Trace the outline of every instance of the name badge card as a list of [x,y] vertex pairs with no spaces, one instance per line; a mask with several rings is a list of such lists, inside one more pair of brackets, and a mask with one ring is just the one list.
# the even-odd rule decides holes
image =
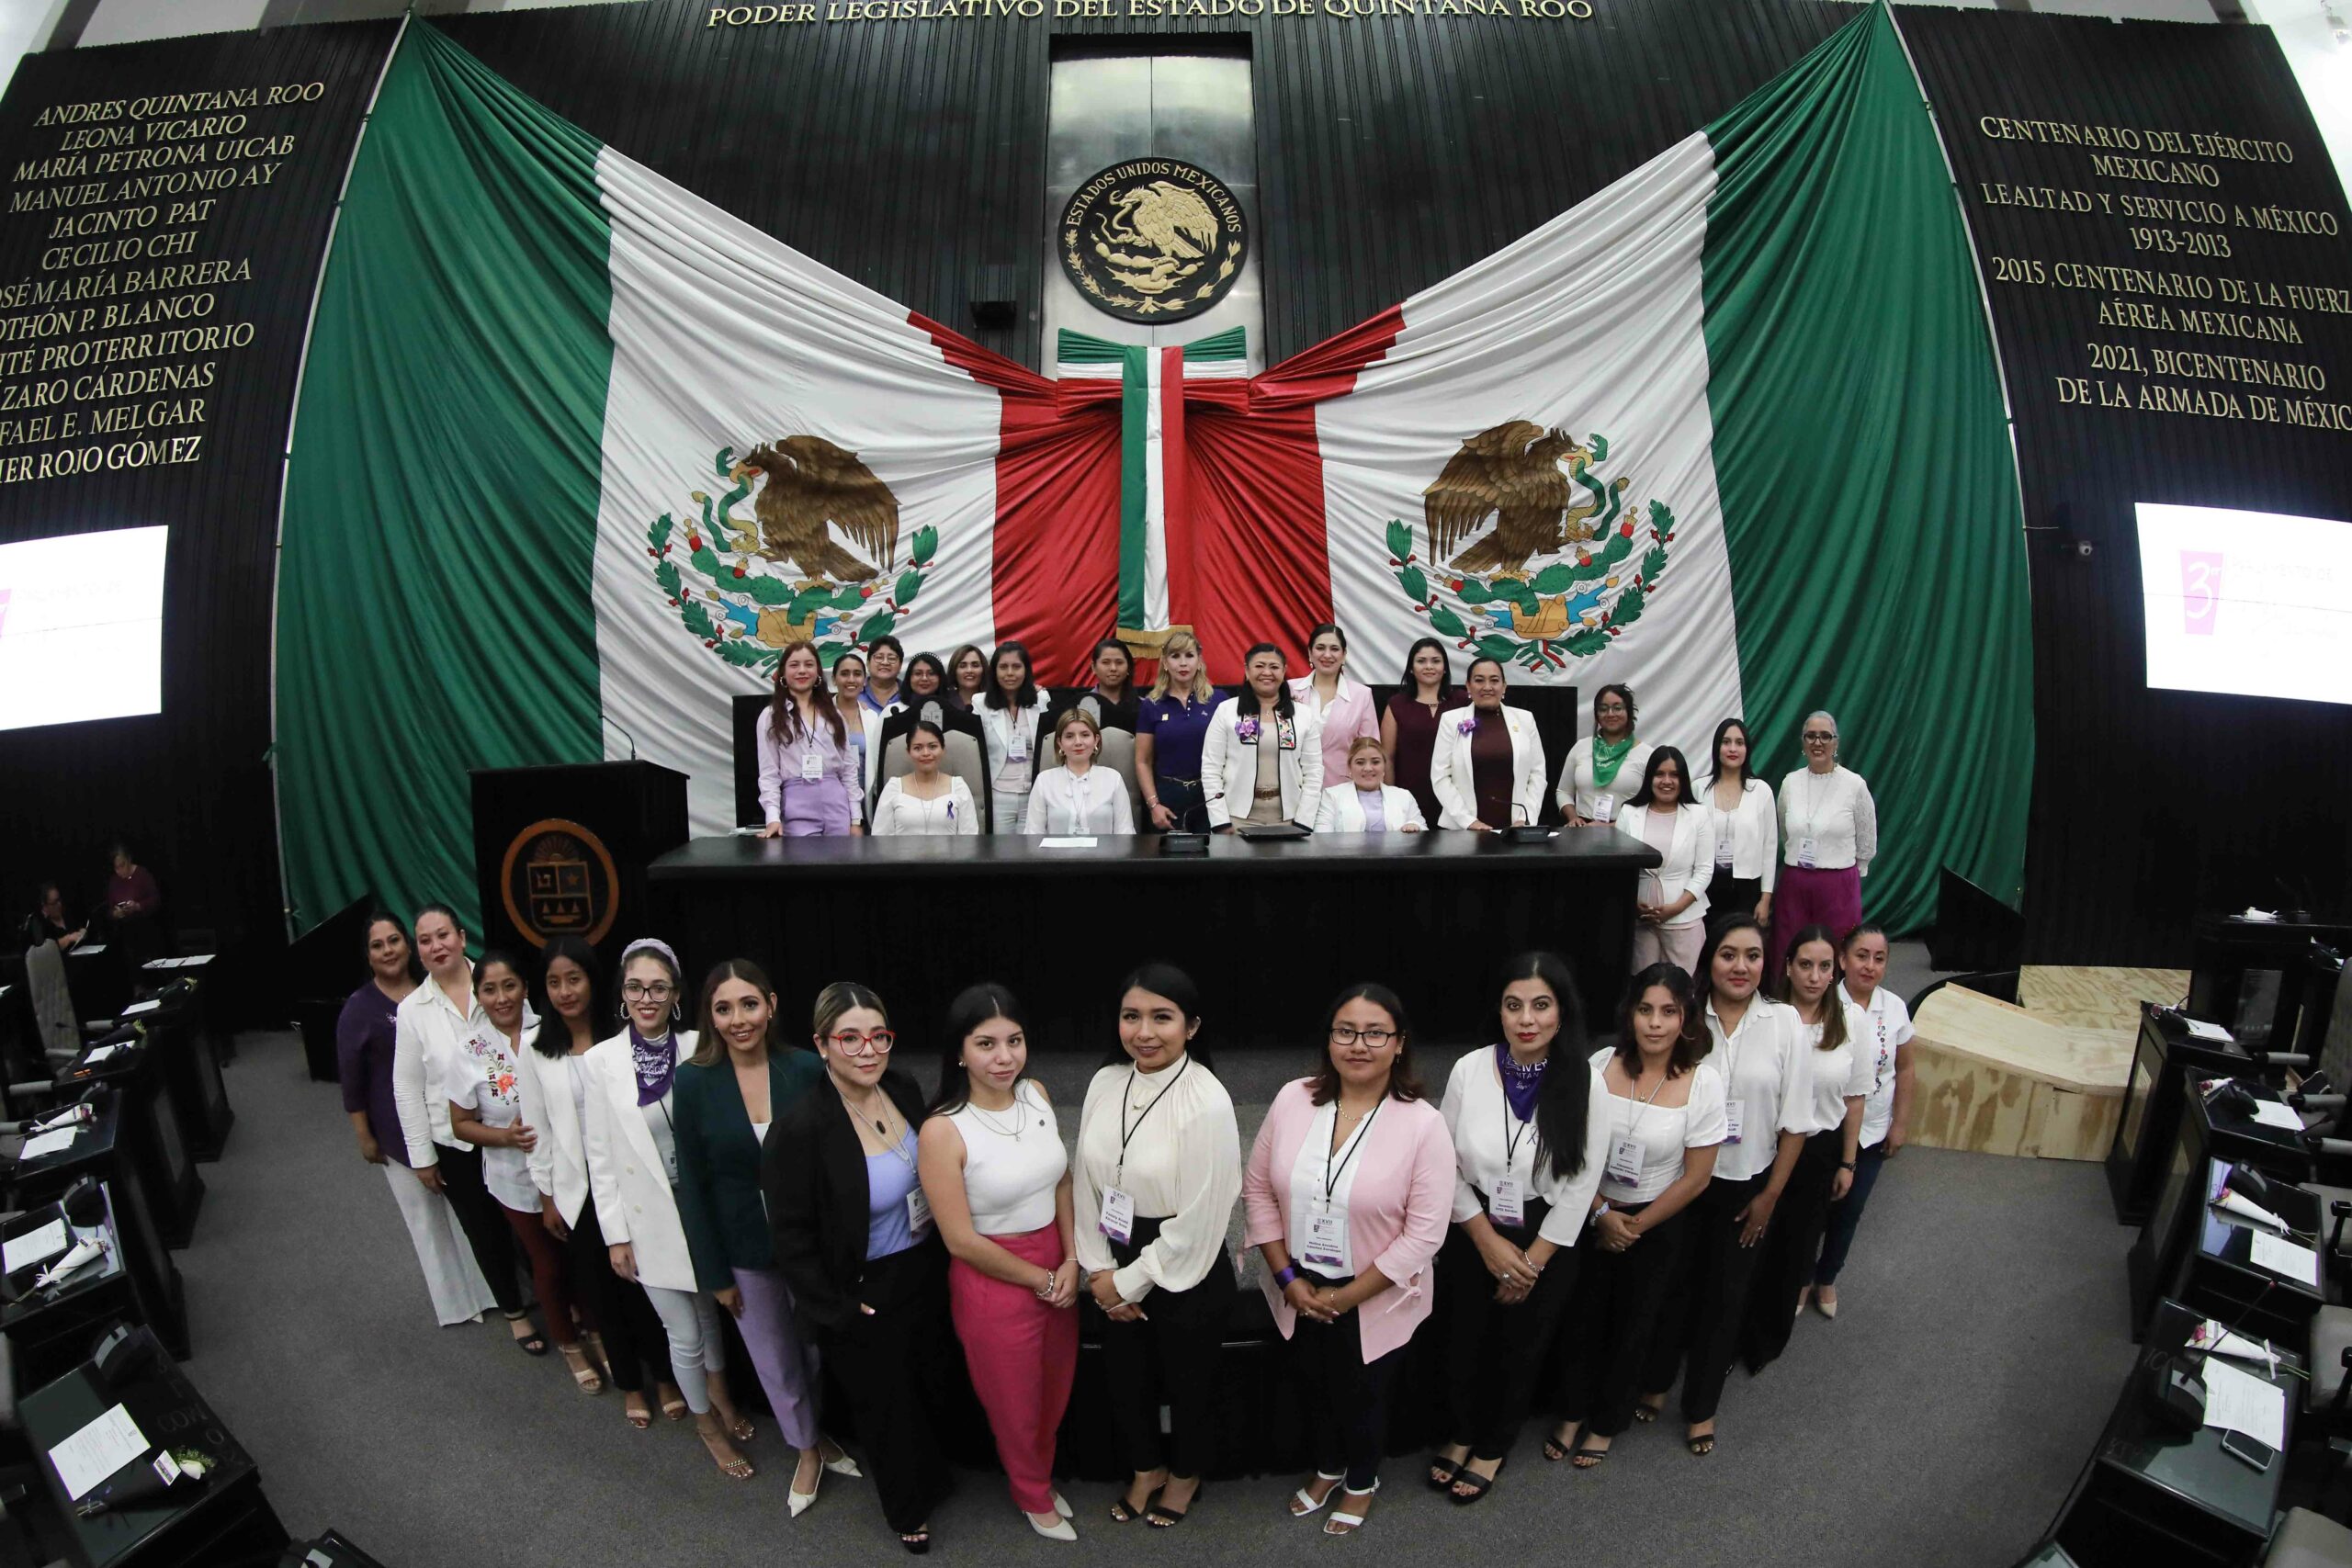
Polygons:
[[1807,836],[1801,840],[1798,850],[1797,863],[1799,867],[1809,870],[1815,868],[1815,850],[1814,838]]
[[800,772],[801,779],[805,782],[813,782],[821,779],[823,763],[820,756],[812,747],[804,750]]
[[919,1237],[930,1230],[933,1223],[930,1205],[922,1189],[918,1186],[908,1192],[906,1201],[912,1233]]
[[1115,1188],[1106,1190],[1102,1192],[1098,1227],[1102,1233],[1118,1244],[1126,1245],[1131,1239],[1135,1216],[1135,1206],[1133,1197]]
[[1725,1104],[1727,1129],[1724,1143],[1737,1145],[1742,1140],[1744,1119],[1744,1099],[1728,1099]]
[[1735,859],[1733,844],[1728,837],[1718,837],[1715,853],[1714,863],[1719,868],[1730,867],[1734,864]]
[[1590,819],[1595,822],[1604,824],[1613,823],[1615,813],[1615,796],[1611,794],[1601,794],[1597,798],[1595,812]]
[[1514,1227],[1525,1224],[1525,1190],[1521,1179],[1514,1176],[1506,1175],[1496,1181],[1489,1195],[1488,1213],[1493,1222]]
[[1319,1272],[1340,1277],[1351,1276],[1353,1271],[1350,1266],[1347,1211],[1344,1205],[1319,1201],[1310,1206],[1303,1260]]
[[1639,1185],[1645,1154],[1645,1146],[1641,1140],[1631,1136],[1615,1140],[1605,1171],[1608,1178],[1623,1184],[1635,1186]]

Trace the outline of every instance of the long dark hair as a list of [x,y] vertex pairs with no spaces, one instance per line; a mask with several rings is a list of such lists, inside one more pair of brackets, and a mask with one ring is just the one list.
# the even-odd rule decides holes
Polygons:
[[478,1005],[480,989],[487,971],[493,964],[505,966],[524,987],[524,1003],[526,1018],[530,1008],[531,972],[512,951],[502,948],[489,948],[473,965],[473,983]]
[[[376,926],[382,923],[394,924],[407,951],[406,975],[412,983],[423,984],[424,973],[413,933],[413,928],[389,908],[379,905],[370,910],[363,926],[363,954]],[[55,882],[42,884],[41,897],[44,903],[49,891],[53,888],[62,891]]]
[[1399,682],[1402,693],[1408,700],[1418,700],[1419,683],[1413,667],[1419,652],[1425,648],[1436,650],[1442,660],[1442,671],[1437,693],[1441,705],[1453,689],[1450,655],[1444,643],[1435,637],[1424,637],[1415,641],[1408,649]]
[[1600,732],[1598,718],[1599,706],[1603,698],[1612,694],[1622,698],[1626,709],[1628,736],[1634,736],[1638,712],[1634,692],[1631,687],[1621,682],[1611,682],[1603,685],[1595,693],[1593,703],[1593,734],[1597,737]]
[[1237,715],[1241,717],[1250,717],[1261,711],[1261,698],[1248,680],[1248,667],[1251,660],[1262,652],[1271,652],[1283,660],[1284,676],[1278,683],[1274,702],[1274,711],[1282,717],[1294,717],[1295,709],[1287,677],[1287,658],[1277,645],[1269,641],[1261,641],[1252,645],[1244,654],[1242,663],[1242,679],[1236,690]]
[[1027,1015],[1015,997],[1006,987],[989,981],[969,987],[958,993],[950,1005],[943,1034],[942,1069],[938,1089],[924,1111],[926,1116],[953,1113],[969,1103],[969,1075],[961,1059],[965,1039],[990,1019],[1001,1017],[1012,1022],[1024,1036],[1030,1033]]
[[1647,761],[1640,787],[1625,803],[1630,807],[1649,807],[1654,801],[1653,783],[1661,767],[1668,761],[1675,765],[1681,786],[1679,807],[1695,804],[1695,787],[1687,761],[1678,748],[1670,745],[1655,747]]
[[798,639],[785,644],[776,665],[769,717],[770,731],[779,744],[788,744],[801,737],[802,728],[797,705],[786,682],[786,669],[793,654],[805,648],[818,663],[817,677],[810,693],[812,706],[828,720],[836,747],[844,744],[845,728],[837,705],[833,700],[825,666],[813,642]]
[[1794,1007],[1793,987],[1788,971],[1801,947],[1815,942],[1826,943],[1832,952],[1833,974],[1821,1003],[1821,1037],[1817,1049],[1833,1050],[1848,1042],[1843,1000],[1838,992],[1843,969],[1839,961],[1844,947],[1829,925],[1816,921],[1797,931],[1785,949],[1781,975],[1775,977],[1776,999]]
[[1736,728],[1748,750],[1748,760],[1739,767],[1738,775],[1743,787],[1754,777],[1752,737],[1743,719],[1733,716],[1722,721],[1715,729],[1711,745],[1711,770],[1708,784],[1711,788],[1723,778],[1722,747],[1725,737]]
[[598,1009],[600,988],[597,956],[586,942],[576,933],[562,933],[548,940],[543,948],[538,972],[531,989],[532,1003],[542,1022],[533,1037],[533,1044],[543,1056],[557,1060],[570,1054],[570,1031],[548,997],[546,981],[548,970],[559,959],[568,959],[581,968],[589,984],[587,1016],[592,1035],[600,1028]]
[[[1099,640],[1091,650],[1088,664],[1088,673],[1091,678],[1093,674],[1093,668],[1105,649],[1117,649],[1127,660],[1127,677],[1122,688],[1119,700],[1125,701],[1136,696],[1136,661],[1132,651],[1124,641],[1114,637]],[[1099,690],[1099,682],[1090,682],[1094,684]]]
[[1514,982],[1532,979],[1542,983],[1554,996],[1559,1025],[1547,1055],[1547,1065],[1538,1091],[1535,1116],[1540,1155],[1548,1154],[1555,1179],[1571,1178],[1582,1169],[1590,1096],[1589,1048],[1583,1003],[1568,965],[1558,954],[1546,951],[1529,951],[1517,955],[1505,966],[1497,990],[1498,1010],[1501,992]]
[[[695,1016],[697,1043],[688,1061],[698,1066],[713,1066],[728,1057],[730,1047],[723,1041],[713,1017],[716,990],[726,982],[740,980],[752,986],[763,998],[773,998],[774,987],[765,973],[750,959],[737,958],[725,961],[711,968],[703,983]],[[776,1027],[776,1009],[772,1006],[763,1042],[770,1059],[790,1046],[779,1044]]]
[[[1023,643],[1010,640],[1000,644],[987,660],[981,700],[991,709],[1027,708],[1035,705],[1038,696],[1034,675],[1034,660]],[[1009,698],[998,682],[997,667],[1008,654],[1017,657],[1021,662],[1022,682]]]
[[[951,705],[954,694],[953,680],[946,664],[935,654],[925,651],[917,653],[904,662],[899,678],[902,693],[901,699],[911,708],[917,700],[933,700]],[[934,690],[928,696],[919,699],[912,685],[912,676],[918,666],[929,668],[935,675]]]
[[[1742,929],[1755,931],[1762,938],[1763,929],[1751,911],[1731,910],[1717,916],[1708,924],[1699,962],[1691,976],[1696,995],[1702,1009],[1712,1001],[1713,988],[1712,967],[1715,954],[1729,935]],[[1770,975],[1760,976],[1757,996],[1768,998],[1772,987]]]
[[1391,988],[1373,981],[1351,985],[1335,997],[1327,1010],[1318,1048],[1318,1068],[1310,1077],[1310,1100],[1317,1106],[1332,1102],[1340,1091],[1340,1080],[1330,1056],[1330,1030],[1339,1011],[1351,1002],[1362,999],[1387,1011],[1397,1032],[1396,1054],[1391,1065],[1389,1097],[1403,1102],[1423,1099],[1423,1089],[1411,1066],[1410,1050],[1411,1028],[1401,999]]
[[993,682],[992,662],[988,652],[977,645],[967,643],[957,648],[947,657],[944,667],[946,674],[941,689],[943,696],[954,699],[958,705],[964,705],[964,698],[957,682],[956,671],[967,653],[978,656],[983,665],[978,694],[983,697]]
[[1660,961],[1645,967],[1631,978],[1619,1010],[1614,1054],[1630,1077],[1638,1077],[1641,1071],[1641,1054],[1633,1021],[1640,998],[1652,987],[1667,988],[1683,1011],[1682,1027],[1668,1060],[1668,1077],[1681,1077],[1693,1069],[1711,1049],[1712,1042],[1705,1029],[1690,974],[1675,964]]
[[[1128,991],[1140,989],[1173,1002],[1189,1029],[1200,1020],[1198,987],[1187,972],[1170,963],[1151,959],[1133,969],[1121,982],[1116,991],[1121,1003]],[[1203,1067],[1215,1072],[1212,1053],[1196,1032],[1185,1044],[1186,1055]],[[1124,1048],[1114,1041],[1103,1057],[1103,1066],[1115,1066],[1131,1061]]]

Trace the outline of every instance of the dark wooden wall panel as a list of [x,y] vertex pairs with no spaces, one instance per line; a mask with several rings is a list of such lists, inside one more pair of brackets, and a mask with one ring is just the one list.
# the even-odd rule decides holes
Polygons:
[[[2181,333],[2097,329],[2095,293],[1992,282],[1990,293],[2010,389],[2030,524],[2054,530],[2036,536],[2032,558],[2038,751],[2025,908],[2030,962],[2083,964],[2186,963],[2189,921],[2199,908],[2280,906],[2282,875],[2307,883],[2324,908],[2344,909],[2352,862],[2352,708],[2325,704],[2146,690],[2135,502],[2169,502],[2352,519],[2352,433],[2061,404],[2055,378],[2088,374],[2085,340],[2152,346],[2318,363],[2332,373],[2335,402],[2352,382],[2352,316],[2291,310],[2309,341],[2301,348]],[[2302,96],[2268,29],[1905,9],[1900,22],[1939,114],[1981,255],[2123,263],[2281,282],[2352,283],[2352,243],[2228,229],[2230,261],[2134,258],[2107,218],[1984,202],[1975,183],[1984,180],[2326,209],[2349,231],[2344,197]],[[1991,141],[1976,130],[1983,115],[2284,140],[2300,154],[2290,168],[2222,163],[2220,191],[2094,179],[2083,150]]]
[[[254,110],[253,132],[286,128],[299,134],[296,150],[268,188],[228,194],[187,261],[250,257],[252,280],[220,287],[218,316],[255,324],[252,346],[223,355],[203,432],[206,454],[198,463],[0,484],[0,541],[157,524],[172,525],[164,604],[162,715],[0,733],[0,909],[10,931],[29,907],[31,880],[55,875],[83,908],[103,890],[108,837],[126,834],[158,874],[178,926],[213,930],[223,942],[279,934],[281,897],[267,751],[275,543],[283,451],[295,378],[324,243],[358,124],[397,24],[368,21],[27,55],[0,103],[0,144],[11,176],[20,158],[55,152],[61,132],[29,123],[46,104],[312,81],[327,83],[326,96],[292,117],[286,109]],[[42,277],[45,219],[0,215],[0,280]]]

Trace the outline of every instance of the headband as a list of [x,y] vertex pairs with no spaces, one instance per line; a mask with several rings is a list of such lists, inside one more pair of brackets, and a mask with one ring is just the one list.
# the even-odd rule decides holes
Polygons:
[[676,953],[666,942],[655,938],[641,938],[632,942],[624,949],[619,961],[620,967],[625,969],[631,957],[641,952],[652,952],[664,959],[675,978],[683,976],[683,969]]

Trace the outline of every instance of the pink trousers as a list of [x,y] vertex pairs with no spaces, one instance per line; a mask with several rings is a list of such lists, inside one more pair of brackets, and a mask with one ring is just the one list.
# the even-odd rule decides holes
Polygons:
[[1835,932],[1838,942],[1862,919],[1859,870],[1854,866],[1825,871],[1783,864],[1779,871],[1772,902],[1768,975],[1777,981],[1781,975],[1788,946],[1799,931],[1811,924],[1824,924]]
[[[951,1313],[976,1393],[986,1413],[1013,1501],[1025,1512],[1043,1515],[1055,1509],[1052,1472],[1057,1428],[1071,1393],[1079,1334],[1077,1311],[1052,1307],[1026,1287],[994,1280],[957,1258],[948,1268]],[[1050,1270],[1066,1259],[1057,1227],[1050,1224],[1030,1233],[989,1237],[1017,1257]]]

